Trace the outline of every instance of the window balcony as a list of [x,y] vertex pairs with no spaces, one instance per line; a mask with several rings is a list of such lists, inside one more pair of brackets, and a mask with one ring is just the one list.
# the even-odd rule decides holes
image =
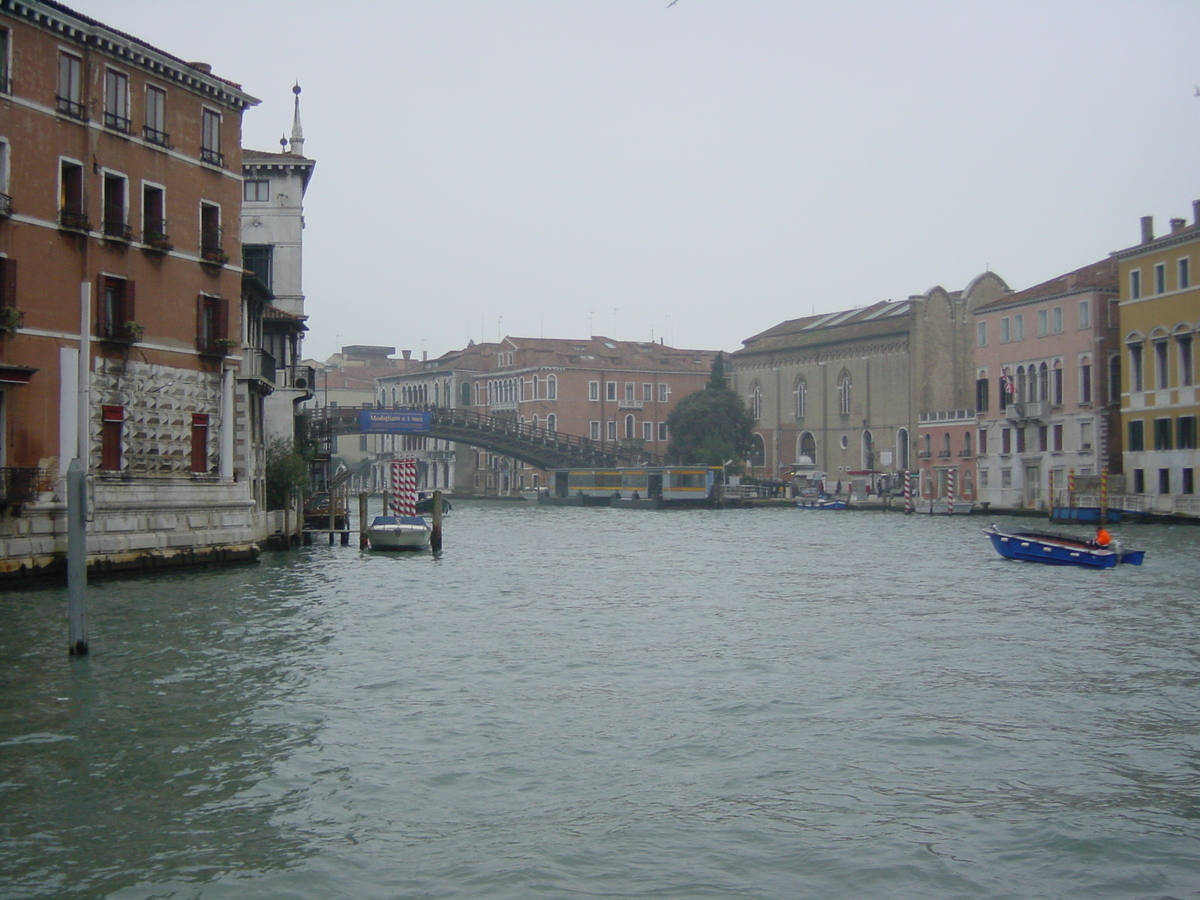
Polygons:
[[132,241],[133,235],[132,229],[129,225],[122,221],[114,221],[106,219],[103,223],[103,234],[106,239],[124,242],[128,242]]
[[205,147],[200,148],[200,160],[204,163],[222,168],[225,168],[224,154],[216,150]]
[[81,209],[64,208],[59,210],[58,221],[58,225],[60,229],[72,231],[90,232],[91,228],[90,221],[85,211]]
[[147,224],[143,232],[142,239],[146,249],[160,253],[164,253],[174,249],[167,234],[165,221],[161,220]]
[[644,401],[629,399],[618,400],[618,410],[643,410]]
[[81,102],[60,96],[56,96],[56,112],[82,122],[88,122],[85,105]]
[[967,449],[959,450],[959,458],[970,458],[972,454],[971,450]]
[[952,450],[942,450],[938,452],[939,458],[950,458],[952,454]]
[[932,450],[919,450],[916,456],[920,459],[928,459],[932,458]]
[[170,148],[169,134],[147,126],[143,126],[143,139],[148,143],[165,148]]
[[12,215],[12,207],[11,196],[4,193],[0,193],[0,217],[6,218]]
[[132,122],[130,118],[106,111],[103,115],[103,121],[104,127],[127,135],[132,133]]

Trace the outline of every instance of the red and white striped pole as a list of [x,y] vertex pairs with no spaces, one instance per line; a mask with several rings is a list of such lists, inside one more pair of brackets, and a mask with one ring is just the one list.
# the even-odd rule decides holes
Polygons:
[[947,496],[947,515],[954,515],[954,505],[956,497],[956,469],[952,469],[947,470],[947,480],[946,484]]
[[393,503],[393,514],[400,516],[416,516],[416,459],[410,458],[393,460],[392,469]]
[[912,472],[907,470],[904,473],[903,485],[904,503],[904,511],[906,515],[911,515],[914,509],[913,505],[912,484]]

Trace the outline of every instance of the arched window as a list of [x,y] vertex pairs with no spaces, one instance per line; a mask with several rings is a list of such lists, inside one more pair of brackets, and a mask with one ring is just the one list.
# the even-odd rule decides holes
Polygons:
[[1063,375],[1062,362],[1056,359],[1050,372],[1051,379],[1050,384],[1050,393],[1049,398],[1053,406],[1061,406],[1063,402]]
[[798,378],[795,383],[796,411],[796,416],[797,420],[804,419],[806,412],[806,381],[802,378]]
[[1026,371],[1024,366],[1018,366],[1016,376],[1016,388],[1014,397],[1015,402],[1022,403],[1026,402],[1029,398]]
[[391,401],[393,406],[397,405],[397,390],[394,385],[391,390]]
[[846,416],[850,415],[851,405],[851,380],[848,372],[843,371],[839,378],[838,387],[839,411],[841,415]]
[[949,457],[952,455],[951,436],[949,432],[943,433],[943,445],[941,454],[941,457]]
[[929,458],[932,456],[931,441],[931,435],[927,432],[921,437],[923,448],[921,455],[925,458]]
[[1143,341],[1141,335],[1131,335],[1127,340],[1129,362],[1130,380],[1129,385],[1131,393],[1141,393],[1144,389]]
[[750,395],[750,410],[752,417],[756,420],[761,419],[762,403],[762,395],[761,386],[756,382],[752,387]]
[[870,430],[863,430],[861,438],[861,466],[864,470],[873,471],[875,467],[875,456],[873,436]]
[[798,438],[797,464],[804,465],[816,465],[817,459],[817,454],[815,438],[812,432],[806,430]]
[[1122,378],[1119,355],[1114,353],[1109,360],[1109,402],[1114,402],[1120,399],[1122,394],[1121,385]]
[[552,400],[557,400],[557,379],[555,375],[551,375],[546,378],[547,390],[547,399]]
[[534,415],[532,419],[532,427],[535,431],[539,428],[540,422],[539,416]]
[[463,382],[460,389],[461,401],[461,405],[465,407],[471,405],[471,386],[469,382]]
[[633,439],[636,435],[634,418],[631,414],[626,416],[625,421],[625,439]]
[[896,447],[896,455],[899,471],[907,471],[909,468],[909,434],[907,429],[901,428],[897,430]]
[[542,399],[540,392],[542,385],[540,378],[535,374],[532,379],[532,395],[534,399]]
[[970,431],[965,431],[963,438],[963,451],[962,455],[967,458],[971,457],[972,445],[972,435]]
[[548,433],[553,434],[556,432],[556,415],[552,414],[547,416],[546,429]]
[[1040,364],[1038,371],[1038,380],[1037,401],[1046,403],[1049,399],[1049,369],[1046,363],[1044,362]]

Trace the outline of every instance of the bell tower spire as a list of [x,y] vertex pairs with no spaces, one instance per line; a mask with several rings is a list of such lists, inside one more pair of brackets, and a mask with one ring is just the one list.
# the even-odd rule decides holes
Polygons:
[[294,114],[293,123],[290,141],[290,152],[298,156],[303,156],[303,149],[304,139],[300,114],[300,100],[301,88],[297,81],[292,90],[294,97]]

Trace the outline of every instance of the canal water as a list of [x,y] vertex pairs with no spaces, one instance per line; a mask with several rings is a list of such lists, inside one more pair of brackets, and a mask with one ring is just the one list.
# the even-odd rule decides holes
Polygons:
[[1001,561],[980,532],[984,519],[776,510],[655,512],[456,502],[442,555],[384,555],[336,545],[266,555],[258,565],[98,582],[90,586],[90,656],[68,658],[64,589],[0,593],[0,898],[630,898],[1089,898],[1185,898],[1200,893],[1200,656],[1197,649],[1200,528],[1129,525],[1120,534],[1149,551],[1145,566],[1098,572]]

